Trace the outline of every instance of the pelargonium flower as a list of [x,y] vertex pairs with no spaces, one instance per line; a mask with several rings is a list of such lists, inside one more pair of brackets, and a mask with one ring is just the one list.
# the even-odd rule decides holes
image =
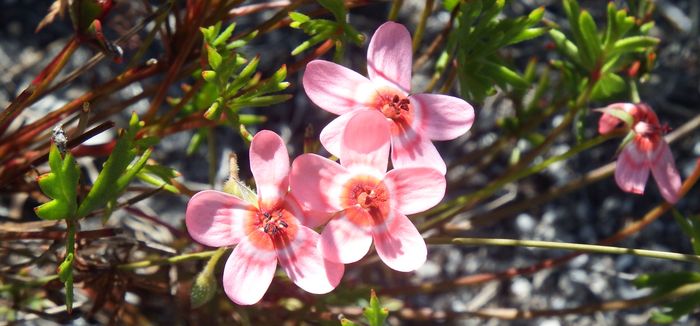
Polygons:
[[343,66],[323,60],[314,60],[307,65],[303,78],[303,86],[311,101],[326,111],[340,115],[322,130],[320,140],[323,145],[331,154],[339,156],[342,134],[348,122],[354,115],[363,110],[376,110],[384,114],[387,122],[391,127],[391,158],[394,167],[407,167],[424,166],[433,167],[445,175],[446,165],[431,140],[451,140],[465,133],[471,128],[474,118],[474,111],[471,105],[459,98],[438,94],[411,94],[412,50],[411,37],[408,31],[402,24],[387,22],[380,26],[371,39],[367,54],[367,67],[369,79]]
[[257,187],[258,205],[249,203],[235,196],[222,192],[210,190],[199,192],[190,199],[186,213],[186,223],[189,234],[195,241],[208,246],[217,247],[237,245],[226,262],[223,274],[223,285],[226,293],[236,304],[249,305],[258,302],[267,290],[272,280],[278,261],[291,280],[297,285],[308,292],[319,294],[330,292],[337,286],[344,272],[344,265],[324,259],[317,245],[320,235],[311,229],[324,221],[306,216],[294,197],[288,194],[289,174],[289,159],[287,150],[281,138],[272,131],[261,131],[253,138],[250,149],[250,165]]
[[443,198],[446,184],[443,174],[433,168],[423,167],[399,168],[386,172],[390,147],[390,132],[380,112],[365,110],[353,115],[348,122],[342,137],[340,164],[315,154],[303,154],[292,162],[290,181],[292,192],[302,206],[311,210],[333,214],[321,234],[319,245],[326,259],[340,263],[353,263],[367,254],[373,239],[379,258],[391,268],[400,271],[412,271],[422,266],[426,259],[427,251],[424,239],[405,214],[411,214],[421,212],[435,205]]
[[670,203],[677,202],[681,185],[681,179],[675,165],[673,156],[667,143],[663,137],[667,128],[661,125],[656,115],[649,106],[643,103],[634,104],[628,103],[616,103],[600,110],[604,112],[599,121],[599,131],[602,135],[612,131],[624,122],[630,127],[630,135],[628,141],[624,146],[617,159],[615,171],[615,180],[619,187],[624,191],[637,194],[643,194],[650,170],[663,197]]

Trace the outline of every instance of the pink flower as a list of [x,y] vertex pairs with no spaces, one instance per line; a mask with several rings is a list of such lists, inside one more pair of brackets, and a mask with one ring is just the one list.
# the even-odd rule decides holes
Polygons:
[[367,66],[369,79],[349,69],[331,62],[320,60],[314,60],[307,65],[303,78],[304,89],[309,97],[315,104],[332,113],[340,115],[322,130],[320,137],[321,142],[330,153],[337,156],[340,154],[340,144],[343,132],[349,120],[361,110],[376,110],[384,114],[386,121],[391,127],[391,157],[394,168],[424,166],[436,168],[444,175],[446,171],[446,166],[431,140],[449,140],[459,137],[470,129],[474,119],[474,111],[471,105],[459,98],[438,94],[410,94],[412,62],[411,38],[409,32],[403,25],[388,21],[378,28],[370,42],[367,57]]
[[297,201],[288,193],[289,157],[282,139],[272,131],[261,131],[254,136],[250,149],[250,165],[257,186],[258,202],[254,205],[226,193],[211,190],[199,192],[189,201],[186,213],[186,224],[190,236],[199,243],[214,247],[237,245],[228,259],[223,272],[223,285],[226,293],[236,304],[249,305],[258,302],[267,290],[272,280],[278,261],[292,281],[306,291],[318,294],[330,292],[337,286],[344,272],[344,265],[325,260],[317,246],[320,235],[310,228],[317,226],[324,221],[305,216]]
[[382,115],[375,111],[364,110],[354,115],[348,122],[342,137],[341,148],[341,165],[315,154],[304,154],[293,161],[290,179],[292,192],[302,206],[307,209],[334,214],[322,232],[319,244],[325,258],[338,263],[351,263],[359,260],[367,253],[373,240],[380,259],[393,269],[400,271],[412,271],[420,267],[426,260],[427,251],[425,242],[418,230],[405,215],[421,212],[435,205],[443,198],[446,184],[444,176],[434,168],[422,167],[399,168],[386,172],[387,168],[390,142],[390,132]]
[[599,133],[607,134],[623,123],[623,119],[630,123],[630,140],[624,147],[619,155],[616,165],[615,179],[619,187],[624,191],[637,194],[643,194],[650,170],[663,197],[670,203],[677,202],[681,185],[681,180],[675,165],[673,157],[667,142],[663,138],[666,128],[660,125],[658,118],[649,106],[643,103],[634,104],[628,103],[615,103],[601,110],[603,114],[599,121]]

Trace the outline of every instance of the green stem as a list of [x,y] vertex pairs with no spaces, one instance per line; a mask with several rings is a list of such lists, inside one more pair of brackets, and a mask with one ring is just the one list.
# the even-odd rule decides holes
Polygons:
[[412,39],[413,43],[412,46],[414,54],[420,46],[423,36],[428,18],[430,16],[434,2],[434,0],[427,0],[419,22],[418,26],[417,26]]
[[159,258],[135,262],[119,265],[118,264],[117,269],[122,270],[131,270],[148,267],[161,265],[176,264],[189,261],[196,260],[200,260],[207,259],[217,254],[219,250],[213,250],[207,251],[185,254],[166,258]]
[[629,83],[630,93],[630,97],[633,103],[637,103],[641,102],[637,86],[636,81],[633,79],[631,79]]
[[203,273],[212,274],[221,256],[229,249],[225,247],[221,247],[215,251],[207,263],[203,272]]
[[440,206],[446,209],[441,215],[426,222],[419,227],[420,230],[425,230],[450,217],[472,203],[479,201],[493,194],[507,184],[521,179],[544,170],[552,164],[569,158],[583,151],[598,145],[612,138],[617,135],[606,135],[593,138],[578,145],[566,152],[562,154],[551,157],[536,165],[524,169],[500,179],[494,181],[484,188],[478,191],[460,196]]
[[0,286],[0,292],[6,292],[18,288],[28,287],[43,286],[48,283],[55,280],[59,279],[59,275],[55,274],[35,279],[31,279],[27,280],[21,279],[13,279],[11,284],[7,284]]
[[387,20],[394,21],[397,19],[399,11],[402,6],[404,1],[402,0],[394,0],[388,16]]
[[566,250],[595,253],[622,255],[631,255],[652,258],[671,260],[685,262],[700,263],[700,256],[660,251],[619,247],[596,245],[573,243],[565,243],[545,241],[529,240],[507,239],[477,238],[460,238],[437,237],[425,239],[427,244],[447,244],[470,245],[504,246],[521,247],[529,247]]

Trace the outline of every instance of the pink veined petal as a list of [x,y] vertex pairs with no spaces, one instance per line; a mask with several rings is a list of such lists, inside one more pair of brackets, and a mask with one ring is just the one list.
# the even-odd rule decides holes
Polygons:
[[306,210],[305,212],[302,208],[292,193],[288,193],[285,199],[285,208],[295,216],[299,222],[301,224],[310,228],[314,228],[319,226],[325,223],[330,219],[331,215],[330,213]]
[[372,219],[364,209],[354,206],[346,209],[335,217],[326,225],[321,234],[320,240],[318,245],[324,257],[329,261],[346,264],[356,262],[366,255],[372,242],[371,229],[367,226],[356,225],[348,218],[347,214],[356,214],[355,218],[359,217],[356,215],[364,215],[365,219]]
[[[223,275],[223,286],[226,293],[229,298],[236,303],[242,305],[250,305],[259,302],[269,287],[271,283],[277,264],[277,256],[274,250],[265,251],[260,249],[252,244],[250,239],[246,236],[235,248],[225,264]],[[264,237],[271,243],[269,236],[260,230],[255,230],[249,235],[259,237],[258,241]],[[272,249],[272,243],[268,246]]]
[[667,143],[663,140],[660,141],[660,147],[657,151],[657,156],[651,165],[651,170],[655,180],[662,195],[666,201],[672,204],[676,203],[679,198],[679,194],[681,186],[681,179],[678,171],[676,168],[673,156]]
[[367,57],[368,75],[371,80],[394,86],[401,89],[406,93],[410,93],[411,85],[412,63],[412,43],[410,33],[403,25],[392,22],[386,22],[377,29],[372,37],[368,48]]
[[[623,122],[621,120],[608,113],[603,113],[599,120],[598,132],[601,134],[607,134]],[[634,110],[635,105],[631,103],[613,103],[605,108],[612,109],[616,109],[624,111],[631,114]]]
[[291,192],[298,202],[304,209],[322,212],[334,213],[343,209],[341,201],[341,197],[344,191],[343,186],[348,179],[353,176],[346,169],[337,163],[315,154],[303,154],[295,159],[293,163],[290,176]]
[[429,139],[438,140],[449,140],[454,139],[466,133],[471,127],[474,121],[475,115],[473,107],[465,101],[459,98],[451,96],[439,94],[416,94],[408,97],[415,109],[421,112],[415,116],[421,116],[420,122],[413,121],[415,126],[418,122],[421,126],[418,130],[422,130]]
[[394,168],[417,167],[430,167],[435,169],[444,175],[446,172],[446,166],[439,153],[430,140],[416,133],[412,128],[408,127],[402,133],[395,135],[391,138],[392,144],[391,157]]
[[617,184],[623,191],[638,194],[643,194],[649,173],[649,169],[648,160],[645,155],[639,151],[634,141],[632,141],[624,147],[617,160],[615,170],[615,179]]
[[280,264],[292,281],[307,292],[318,294],[322,294],[330,292],[339,284],[344,272],[344,265],[340,263],[335,263],[324,259],[318,247],[319,235],[315,231],[300,225],[294,239],[286,239],[291,243],[283,248],[277,248],[277,254]]
[[272,209],[280,205],[288,191],[289,182],[288,180],[289,172],[289,157],[288,152],[283,141],[275,132],[264,130],[257,133],[253,138],[250,149],[250,165],[256,184],[260,207],[267,209]]
[[437,170],[430,168],[401,168],[389,171],[386,175],[383,181],[390,193],[393,207],[403,214],[412,214],[424,211],[434,206],[441,201],[444,196],[446,185],[445,177]]
[[222,192],[211,190],[206,190],[197,193],[190,199],[186,211],[186,220],[187,229],[191,237],[199,243],[209,246],[216,247],[229,246],[240,242],[246,235],[252,220],[255,216],[257,209],[253,206],[234,196]]
[[358,113],[364,110],[355,110],[357,111],[348,112],[339,116],[323,128],[319,136],[320,142],[329,153],[339,158],[341,154],[341,149],[342,137],[348,122]]
[[351,170],[354,166],[363,167],[370,167],[382,173],[386,172],[387,169],[391,135],[389,122],[379,111],[369,110],[364,110],[359,112],[349,120],[344,131],[341,146],[341,154],[340,158],[341,164]]
[[425,241],[416,228],[407,217],[396,210],[392,210],[392,215],[387,221],[385,227],[375,227],[372,232],[372,236],[375,242],[375,247],[380,258],[386,265],[395,270],[403,272],[408,272],[416,270],[425,263],[427,256],[427,249]]
[[371,95],[376,92],[375,86],[370,80],[354,71],[340,65],[330,62],[322,60],[314,60],[307,64],[303,77],[303,84],[305,92],[311,101],[323,109],[332,113],[339,115],[358,109],[366,107]]

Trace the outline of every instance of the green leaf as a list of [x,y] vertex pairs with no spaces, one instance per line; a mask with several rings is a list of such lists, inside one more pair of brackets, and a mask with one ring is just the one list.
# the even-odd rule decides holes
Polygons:
[[272,95],[259,96],[251,98],[243,99],[236,99],[229,104],[229,108],[236,110],[245,107],[264,107],[269,106],[283,102],[290,99],[294,96],[290,94],[278,94]]
[[619,40],[615,42],[613,47],[612,54],[629,52],[643,52],[649,50],[649,48],[655,47],[661,41],[657,38],[648,36],[631,36]]
[[358,326],[360,325],[344,317],[342,317],[341,319],[340,317],[340,322],[341,326]]
[[516,72],[512,70],[505,66],[494,63],[486,60],[483,64],[482,73],[487,76],[488,76],[501,86],[510,85],[517,88],[527,88],[530,84],[524,79]]
[[666,305],[670,309],[666,311],[662,312],[657,312],[652,315],[652,321],[659,323],[668,324],[673,322],[679,318],[683,316],[692,312],[700,303],[700,292],[696,292],[691,294]]
[[536,28],[530,28],[524,29],[508,41],[507,45],[519,43],[528,40],[536,38],[548,32],[548,28],[542,27],[538,27]]
[[673,290],[686,284],[695,283],[700,282],[700,273],[696,272],[664,272],[649,274],[644,274],[637,277],[633,282],[634,285],[639,288],[652,288],[656,294],[662,294]]
[[615,95],[620,93],[624,91],[627,86],[623,78],[616,74],[608,72],[604,74],[600,80],[596,83],[593,89],[591,97],[592,100],[604,100],[609,99]]
[[73,265],[74,257],[73,253],[68,253],[63,262],[59,266],[58,270],[59,280],[64,283],[65,295],[66,301],[66,305],[68,312],[72,311],[73,299],[74,295],[73,290]]
[[63,159],[56,145],[52,143],[49,154],[49,165],[52,171],[37,178],[40,190],[53,199],[35,208],[35,212],[40,218],[48,220],[56,220],[67,219],[76,217],[77,203],[77,185],[80,174],[80,170],[75,160],[72,155],[68,152]]
[[552,38],[557,48],[561,52],[575,63],[581,64],[578,47],[572,42],[566,38],[565,34],[555,29],[551,29],[553,30],[549,30],[549,34]]
[[633,116],[629,113],[625,111],[617,109],[605,107],[605,108],[596,109],[595,111],[597,111],[603,113],[608,114],[624,122],[628,127],[628,128],[632,128],[634,121],[634,120]]
[[601,45],[596,24],[589,12],[584,10],[579,17],[579,25],[581,30],[581,34],[583,38],[584,44],[593,62],[597,62],[600,58],[600,55],[602,51]]
[[330,11],[338,22],[345,22],[345,17],[347,13],[343,0],[317,0],[319,4]]
[[220,66],[222,61],[222,57],[218,52],[213,46],[206,45],[206,46],[208,61],[211,67],[216,71]]
[[223,99],[218,97],[217,101],[213,102],[205,112],[204,117],[209,120],[219,120],[222,110],[221,102]]
[[160,188],[161,187],[167,191],[178,194],[180,193],[178,189],[172,185],[172,180],[180,175],[175,169],[168,167],[156,164],[156,165],[151,164],[143,167],[138,173],[136,177],[145,182],[153,185]]
[[187,147],[186,152],[186,156],[191,156],[199,147],[205,139],[207,135],[207,129],[209,128],[201,128],[197,130],[197,131],[191,138],[190,142]]
[[[121,135],[111,154],[105,163],[95,182],[79,207],[76,216],[81,217],[86,216],[87,214],[117,197],[122,187],[127,187],[124,183],[128,178],[129,174],[132,178],[137,171],[127,170],[131,162],[137,156],[137,149],[134,140],[143,123],[139,121],[138,116],[134,113],[131,118],[128,129],[121,132]],[[147,155],[145,153],[140,161],[147,159]]]
[[380,307],[379,301],[374,290],[372,288],[370,299],[369,306],[363,310],[363,314],[368,321],[370,326],[383,326],[385,321],[388,316],[388,309]]
[[303,23],[308,22],[310,19],[310,17],[301,13],[297,12],[289,12],[289,17],[295,22],[300,24]]
[[223,190],[225,192],[235,196],[243,200],[252,205],[258,205],[258,200],[256,192],[254,191],[242,182],[240,180],[231,178],[224,183]]
[[446,10],[451,12],[455,7],[459,4],[460,0],[444,0],[443,3],[443,8]]
[[230,38],[236,26],[236,23],[232,23],[220,34],[216,38],[211,44],[212,46],[216,47],[227,42],[229,38]]
[[256,56],[242,69],[238,75],[227,87],[226,91],[229,96],[233,96],[237,92],[250,81],[251,76],[254,74],[257,68],[260,58],[259,56]]

